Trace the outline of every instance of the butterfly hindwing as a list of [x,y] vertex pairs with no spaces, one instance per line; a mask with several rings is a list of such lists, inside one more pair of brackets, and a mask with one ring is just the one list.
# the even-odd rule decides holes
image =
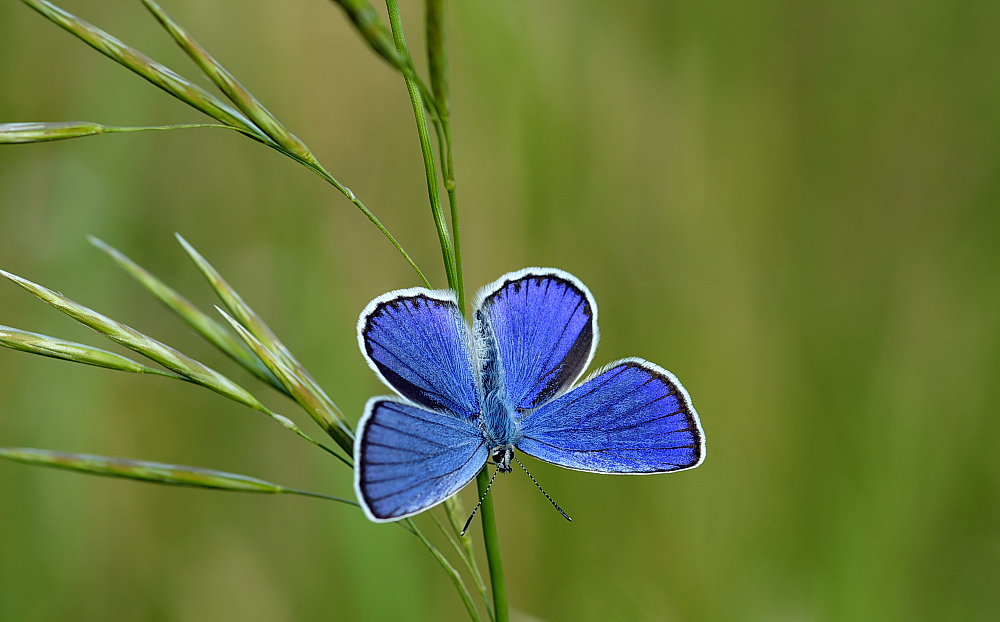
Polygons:
[[428,410],[390,398],[371,398],[359,423],[354,451],[355,465],[355,490],[365,513],[372,521],[381,522],[402,519],[430,508],[456,493],[473,479],[486,462],[488,454],[480,429],[468,420]]
[[572,469],[600,473],[659,473],[693,468],[701,463],[705,455],[704,437],[697,414],[685,389],[671,373],[642,359],[633,358],[615,362],[573,389],[520,419],[522,437],[516,445],[519,450],[538,459]]
[[590,363],[598,341],[597,308],[593,296],[580,281],[568,273],[556,269],[528,268],[504,276],[479,292],[475,308],[476,337],[495,342],[480,347],[485,351],[495,347],[499,352],[511,405],[520,411],[536,408],[570,386]]
[[450,412],[460,416],[470,417],[479,412],[479,400],[471,361],[472,341],[468,327],[461,315],[453,292],[412,288],[388,293],[373,300],[360,315],[358,326],[359,345],[370,366],[389,387],[412,402],[434,410]]

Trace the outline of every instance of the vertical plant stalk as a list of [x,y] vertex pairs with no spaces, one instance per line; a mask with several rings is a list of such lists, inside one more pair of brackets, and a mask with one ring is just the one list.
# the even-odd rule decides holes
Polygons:
[[[458,300],[461,313],[466,314],[466,303],[457,197],[450,129],[450,93],[449,66],[447,53],[444,0],[426,0],[426,32],[429,72],[437,113],[433,119],[438,138],[439,150],[451,215]],[[489,517],[485,512],[481,515],[494,600],[493,610],[487,605],[488,612],[493,620],[507,620],[506,592],[498,539],[493,512],[492,498],[483,502],[489,504]],[[481,588],[485,601],[487,597],[475,560],[470,539],[461,534],[462,526],[460,522],[452,521],[457,535],[466,547],[466,552],[471,572]],[[488,471],[484,468],[477,479],[477,487],[480,498],[486,491],[483,486],[488,484]],[[446,503],[446,510],[452,509]]]
[[492,498],[488,491],[490,477],[485,466],[477,476],[477,487],[480,496],[483,500],[480,511],[483,533],[483,537],[493,594],[495,618],[497,622],[509,622],[509,616],[505,583],[499,541],[496,527],[494,509]]
[[[457,255],[450,238],[441,205],[436,172],[423,104],[418,86],[411,75],[403,72],[413,107],[420,138],[433,214],[437,227],[450,285],[456,292],[461,302],[460,311],[465,314],[464,283],[457,268]],[[494,601],[495,618],[497,622],[508,622],[509,618],[503,569],[492,501],[488,494],[488,473],[485,467],[477,477],[477,487],[481,498],[486,493],[482,509],[481,518]],[[386,0],[392,33],[397,50],[408,66],[413,66],[406,46],[397,0]],[[443,29],[438,28],[436,51],[432,52],[438,90],[447,97],[446,65],[444,61],[444,44]],[[450,192],[453,222],[457,224],[457,206]],[[443,22],[443,14],[438,8],[435,22],[439,27]],[[437,101],[439,118],[447,118],[447,111],[442,115],[440,110],[447,108]],[[445,131],[446,144],[450,143],[449,136]],[[442,131],[448,125],[443,120]]]
[[[454,250],[457,291],[462,315],[466,310],[459,221],[450,128],[449,86],[444,7],[444,0],[426,0],[426,18],[428,57],[431,85],[436,101],[438,113],[435,124],[437,130],[446,189],[448,193],[454,239]],[[485,466],[477,477],[477,488],[480,498],[484,497],[481,509],[481,519],[494,602],[494,619],[498,622],[507,622],[509,618],[505,583],[493,504],[488,492],[489,478],[488,472]],[[387,4],[395,5],[395,0],[387,0]]]
[[[459,286],[455,264],[455,257],[447,222],[444,214],[439,191],[436,168],[423,101],[418,84],[410,72],[404,72],[403,76],[410,96],[416,122],[425,168],[425,173],[432,214],[438,234],[449,285],[453,289],[458,292]],[[397,0],[386,0],[392,34],[398,52],[408,66],[413,65],[405,42]]]
[[[473,580],[482,598],[490,620],[496,622],[490,603],[485,584],[472,556],[471,540],[467,535],[463,537],[449,531],[432,511],[428,513],[444,536],[452,546],[462,561]],[[446,506],[445,510],[451,523],[451,515]],[[456,536],[463,540],[462,545],[456,540]],[[457,529],[461,529],[460,523]],[[455,528],[453,522],[451,527]]]
[[[426,286],[430,284],[412,259],[370,210],[345,186],[324,168],[301,141],[285,129],[239,82],[151,0],[146,1],[147,6],[167,29],[203,69],[237,105],[251,111],[251,119],[190,81],[94,26],[44,0],[23,0],[31,7],[101,53],[136,73],[151,83],[191,106],[260,143],[267,145],[310,169],[346,196],[386,237],[414,270]],[[54,128],[52,124],[5,124],[0,127],[0,143],[36,142],[106,133],[170,128],[110,128],[94,124],[73,123]],[[350,0],[356,5],[364,0]]]
[[483,622],[469,592],[461,578],[459,573],[441,553],[423,534],[413,522],[412,519],[406,519],[405,524],[409,529],[424,545],[449,575],[460,595],[473,622]]
[[430,80],[437,114],[432,117],[438,138],[441,166],[448,195],[452,225],[456,274],[457,280],[460,285],[458,289],[459,305],[464,315],[465,309],[464,280],[459,223],[450,128],[450,83],[448,75],[449,66],[447,54],[444,6],[444,0],[426,0],[426,29]]

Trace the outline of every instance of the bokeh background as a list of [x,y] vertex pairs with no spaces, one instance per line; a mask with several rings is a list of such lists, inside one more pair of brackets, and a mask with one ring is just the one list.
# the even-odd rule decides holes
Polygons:
[[[988,620],[1000,611],[1000,6],[988,0],[772,2],[629,0],[450,0],[454,131],[467,282],[470,290],[526,265],[556,266],[574,273],[592,289],[600,306],[601,344],[594,364],[636,354],[675,371],[694,397],[708,437],[708,460],[698,470],[660,477],[606,477],[528,464],[575,522],[563,522],[525,476],[501,477],[494,489],[511,603],[542,620]],[[89,233],[108,240],[209,310],[215,300],[171,236],[179,230],[217,266],[279,333],[353,418],[381,387],[365,365],[354,341],[357,313],[376,294],[417,283],[405,262],[350,203],[308,171],[234,133],[192,130],[0,148],[0,267],[47,285],[155,336],[245,382],[283,414],[297,409],[254,382],[191,333],[85,241]],[[416,541],[400,529],[369,524],[358,511],[317,501],[173,489],[0,463],[0,620],[46,620],[464,620],[466,615],[447,577]],[[409,103],[401,78],[366,48],[336,6],[322,0],[172,0],[164,4],[382,218],[438,286],[444,284]],[[351,493],[348,470],[257,414],[193,386],[89,368],[0,350],[0,443],[210,466],[333,494]],[[15,0],[0,1],[0,122],[86,120],[120,125],[202,121],[198,114],[100,55]],[[63,0],[62,5],[191,77],[199,74],[137,1]],[[0,283],[0,323],[103,346],[102,340],[9,283]],[[422,6],[411,0],[402,5],[411,49],[422,67]]]

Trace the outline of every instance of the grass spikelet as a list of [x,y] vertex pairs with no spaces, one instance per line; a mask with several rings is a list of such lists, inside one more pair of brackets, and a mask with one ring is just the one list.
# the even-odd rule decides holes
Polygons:
[[233,289],[210,263],[205,260],[181,235],[175,234],[178,240],[221,299],[229,313],[270,351],[275,356],[289,368],[295,371],[297,375],[323,402],[329,412],[334,413],[344,428],[349,429],[348,425],[341,412],[304,367],[296,359],[258,314],[244,302],[241,296]]
[[90,236],[89,241],[95,246],[106,253],[127,273],[148,291],[182,319],[194,330],[228,356],[260,379],[282,392],[288,394],[287,389],[247,347],[220,324],[199,309],[184,297],[119,251],[96,237]]
[[322,498],[357,506],[356,501],[293,489],[252,477],[196,467],[91,455],[25,448],[0,447],[0,457],[27,464],[52,467],[95,475],[114,477],[168,485],[240,492],[272,494],[294,494]]
[[174,373],[149,367],[123,356],[97,348],[40,334],[20,330],[10,327],[0,325],[0,346],[48,357],[131,373],[161,375],[181,379],[182,377]]
[[391,34],[372,5],[366,0],[331,0],[341,7],[359,32],[372,49],[398,70],[405,71],[405,65],[402,58],[395,48]]
[[42,300],[81,323],[99,332],[116,343],[135,351],[160,364],[191,382],[210,389],[233,400],[265,413],[269,412],[257,399],[244,389],[218,372],[164,344],[44,287],[22,278],[0,270],[0,274],[16,283]]
[[109,34],[45,0],[22,0],[47,18],[79,38],[98,51],[133,71],[158,87],[222,123],[239,129],[263,143],[272,142],[245,117],[237,111],[192,82],[123,43]]
[[268,348],[283,358],[291,355],[275,334],[257,313],[245,303],[242,298],[210,263],[189,243],[179,234],[175,234],[176,238],[204,276],[232,315]]
[[147,8],[187,54],[202,70],[251,121],[273,140],[288,151],[311,163],[319,165],[317,160],[303,142],[290,132],[221,64],[179,24],[175,21],[153,0],[142,0]]
[[283,384],[296,402],[327,432],[348,455],[353,455],[354,438],[350,431],[342,422],[337,413],[330,410],[323,400],[303,378],[270,350],[244,327],[221,309],[218,309],[245,342]]
[[355,27],[372,49],[399,71],[412,77],[422,92],[428,110],[434,118],[439,118],[444,113],[438,110],[439,103],[417,74],[408,59],[404,59],[397,50],[390,31],[385,25],[373,6],[366,0],[331,0],[342,8]]
[[[147,126],[129,127],[109,126],[88,122],[29,122],[27,123],[16,123],[0,124],[0,144],[19,144],[60,140],[103,134],[123,133],[149,131],[162,131],[178,129],[203,128],[218,128],[232,130],[246,134],[247,132],[240,128],[227,125],[211,124],[180,124],[160,126]],[[256,135],[250,134],[251,138],[257,139]]]
[[10,123],[0,124],[0,144],[17,144],[60,140],[95,135],[105,133],[106,127],[97,123],[83,122],[30,122],[28,123]]

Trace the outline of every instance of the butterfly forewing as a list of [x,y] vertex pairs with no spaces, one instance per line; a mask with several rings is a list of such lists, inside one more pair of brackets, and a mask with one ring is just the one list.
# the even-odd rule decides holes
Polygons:
[[576,470],[604,473],[660,473],[696,467],[704,458],[704,438],[698,417],[684,388],[671,373],[641,359],[628,359],[612,364],[585,382],[522,418],[520,424],[523,436],[517,444],[518,449],[538,459]]
[[521,410],[536,408],[570,386],[589,364],[598,340],[596,304],[588,289],[573,276],[560,270],[535,268],[528,268],[505,276],[482,290],[477,298],[475,317],[477,338],[494,340],[502,362],[508,394],[512,406]]
[[467,420],[386,398],[373,398],[368,404],[359,425],[355,445],[355,489],[366,515],[374,521],[398,520],[430,508],[456,493],[473,479],[486,462],[488,451],[479,428]]
[[479,412],[479,400],[470,356],[472,340],[467,325],[459,312],[454,294],[449,291],[434,291],[421,288],[414,288],[387,293],[372,301],[361,314],[358,326],[359,345],[371,367],[389,387],[413,402],[431,409],[450,412],[459,416],[470,417]]

